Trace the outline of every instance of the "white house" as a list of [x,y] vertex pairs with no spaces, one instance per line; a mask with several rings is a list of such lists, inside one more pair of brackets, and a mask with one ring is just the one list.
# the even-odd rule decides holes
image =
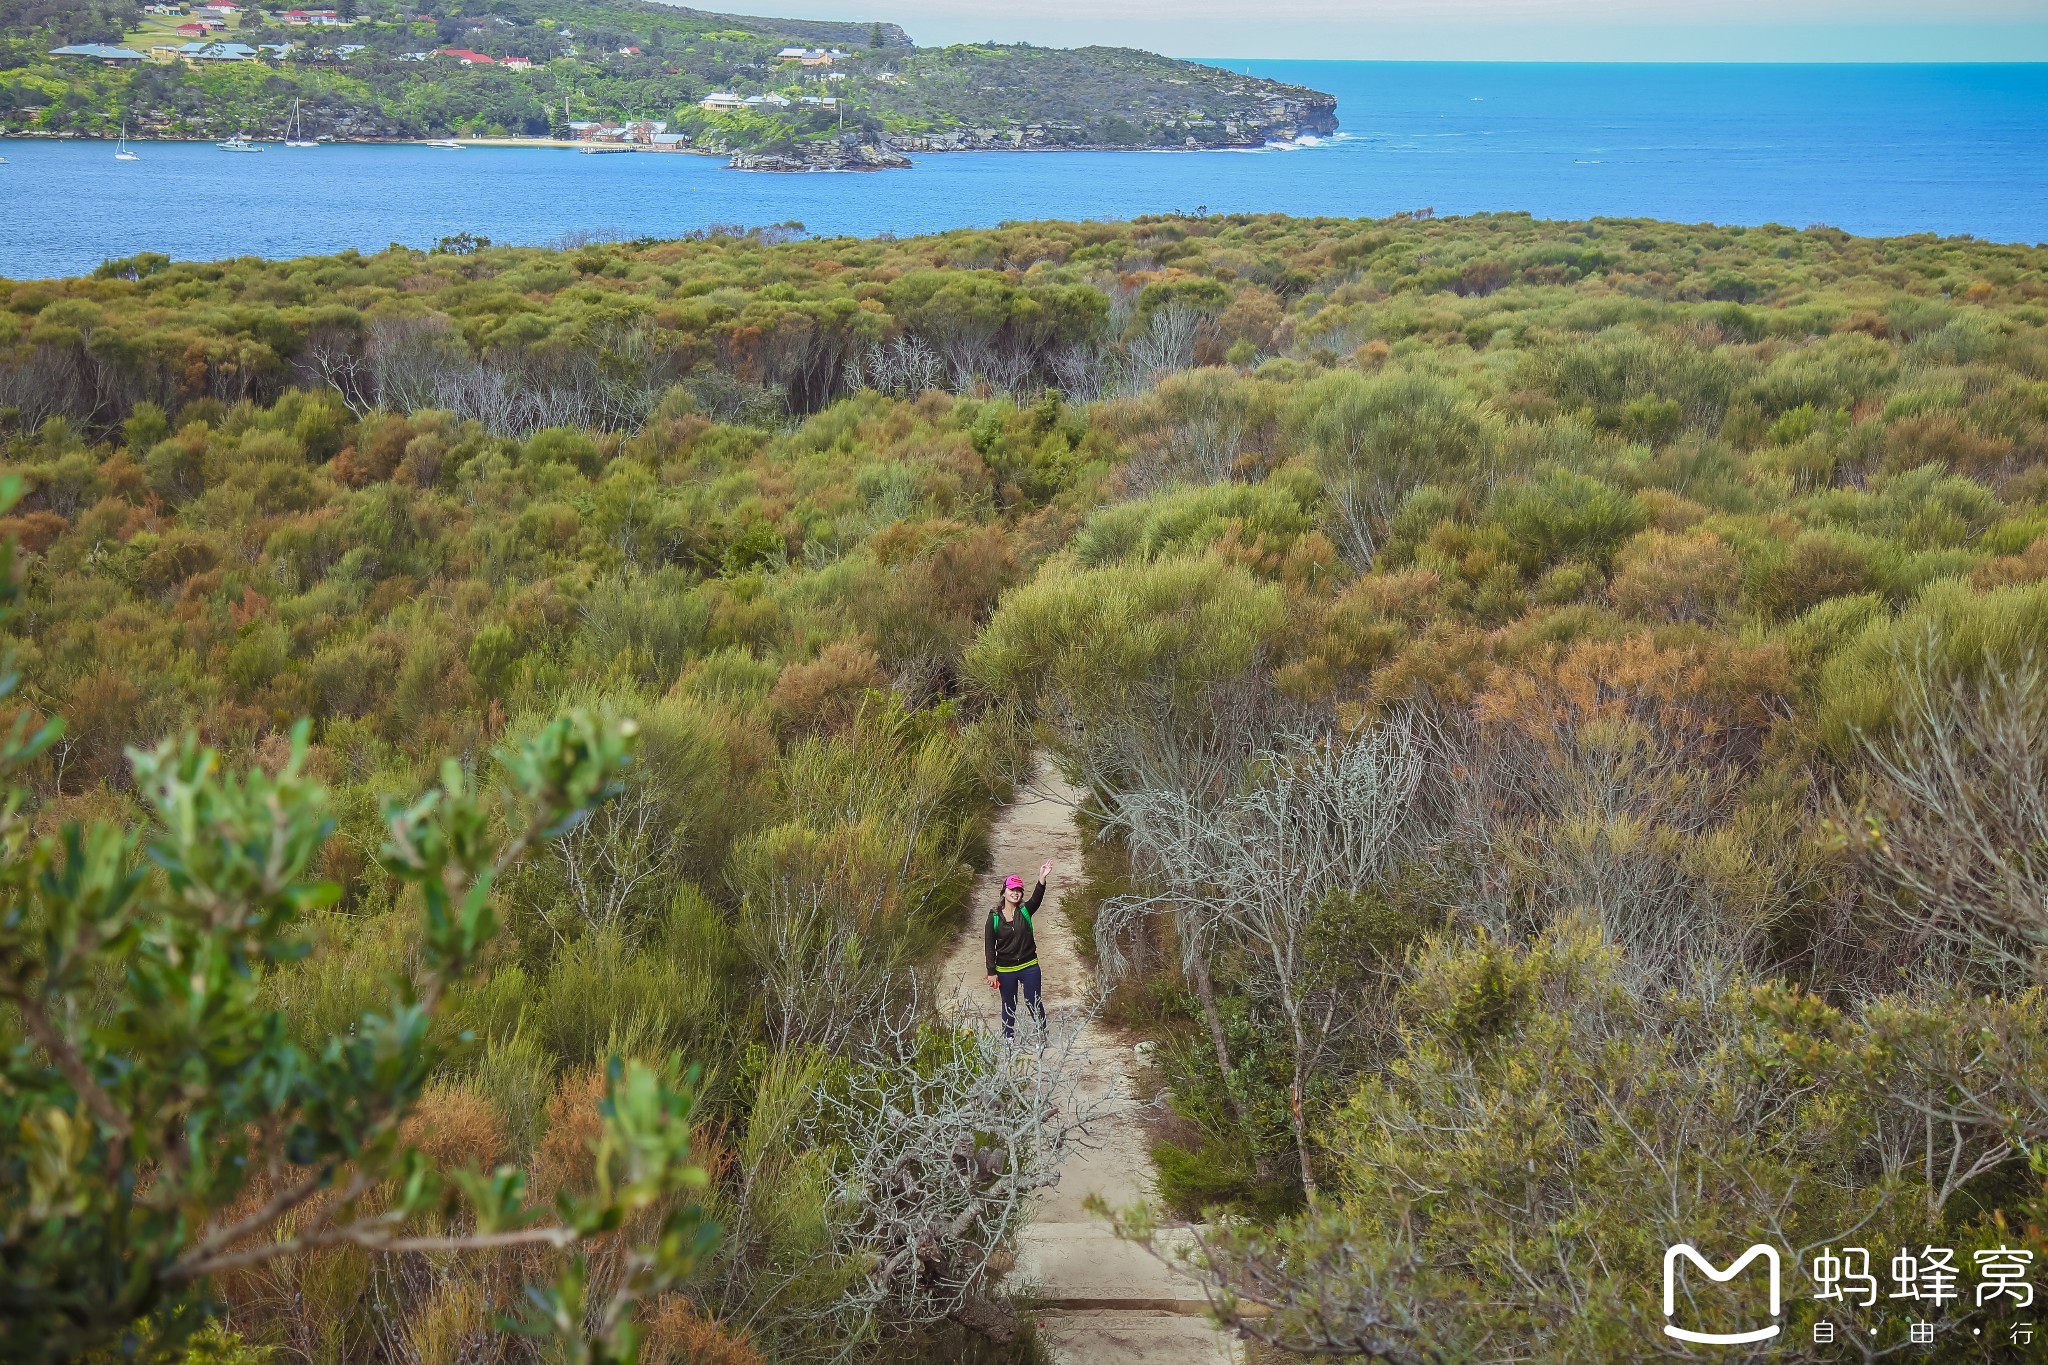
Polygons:
[[709,111],[737,111],[745,108],[748,103],[735,93],[727,92],[715,92],[699,101],[699,107]]
[[792,102],[789,98],[771,92],[747,97],[743,102],[743,106],[754,107],[788,107]]

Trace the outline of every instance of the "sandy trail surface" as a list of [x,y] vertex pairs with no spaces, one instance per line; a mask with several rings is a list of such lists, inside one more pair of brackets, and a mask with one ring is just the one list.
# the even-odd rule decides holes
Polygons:
[[[1236,1343],[1200,1316],[1205,1303],[1198,1285],[1140,1249],[1120,1241],[1082,1203],[1094,1193],[1119,1207],[1153,1195],[1155,1174],[1135,1105],[1131,1045],[1091,1018],[1083,1026],[1080,1045],[1087,1055],[1079,1099],[1104,1103],[1108,1117],[1090,1125],[1088,1146],[1067,1156],[1058,1186],[1044,1194],[1019,1239],[1018,1260],[1007,1283],[1031,1290],[1041,1305],[1040,1336],[1060,1365],[1233,1365],[1243,1359]],[[1056,866],[1034,926],[1048,1011],[1079,1013],[1092,993],[1093,975],[1060,908],[1063,891],[1080,877],[1080,848],[1072,814],[1080,796],[1046,769],[1000,815],[992,831],[992,871],[977,884],[972,916],[944,965],[939,985],[944,1007],[959,1017],[997,1019],[1000,1001],[984,977],[982,922],[999,900],[1002,878],[1013,873],[1031,883],[1043,861]],[[1019,1002],[1020,1034],[1028,1021]]]

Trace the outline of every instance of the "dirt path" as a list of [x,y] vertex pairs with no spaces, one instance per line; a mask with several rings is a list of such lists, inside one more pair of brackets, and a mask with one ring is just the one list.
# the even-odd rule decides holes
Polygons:
[[[1060,1365],[1230,1365],[1243,1359],[1235,1344],[1200,1316],[1204,1301],[1198,1287],[1141,1250],[1115,1240],[1104,1223],[1081,1207],[1088,1196],[1099,1193],[1116,1206],[1152,1195],[1154,1174],[1144,1133],[1134,1115],[1129,1046],[1091,1019],[1080,1036],[1089,1059],[1082,1083],[1083,1097],[1110,1100],[1111,1116],[1094,1126],[1091,1149],[1070,1154],[1062,1168],[1060,1184],[1042,1200],[1019,1240],[1019,1258],[1009,1283],[1033,1290],[1042,1305],[1040,1336]],[[1094,981],[1060,906],[1062,894],[1080,875],[1079,841],[1071,816],[1078,795],[1047,772],[1002,812],[992,832],[992,872],[976,886],[973,916],[941,971],[940,991],[948,1009],[959,1016],[998,1016],[998,994],[984,982],[981,923],[998,901],[1002,877],[1014,872],[1030,881],[1043,861],[1056,865],[1044,905],[1033,920],[1048,1010],[1079,1011]]]

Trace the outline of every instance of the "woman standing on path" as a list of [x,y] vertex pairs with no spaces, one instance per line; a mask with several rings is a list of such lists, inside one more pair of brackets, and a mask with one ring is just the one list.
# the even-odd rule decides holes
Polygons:
[[1021,986],[1027,1008],[1042,1030],[1047,1026],[1041,987],[1041,976],[1031,919],[1042,903],[1053,864],[1049,860],[1042,865],[1039,880],[1027,901],[1021,876],[1008,876],[999,906],[990,913],[984,932],[987,985],[1000,991],[1002,1027],[1006,1039],[1013,1038],[1017,993]]

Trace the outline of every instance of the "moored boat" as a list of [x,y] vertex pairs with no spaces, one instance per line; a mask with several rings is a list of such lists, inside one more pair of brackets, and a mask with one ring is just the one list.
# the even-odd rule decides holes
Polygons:
[[300,100],[295,97],[284,143],[287,148],[311,148],[320,145],[315,141],[306,137],[303,128]]

